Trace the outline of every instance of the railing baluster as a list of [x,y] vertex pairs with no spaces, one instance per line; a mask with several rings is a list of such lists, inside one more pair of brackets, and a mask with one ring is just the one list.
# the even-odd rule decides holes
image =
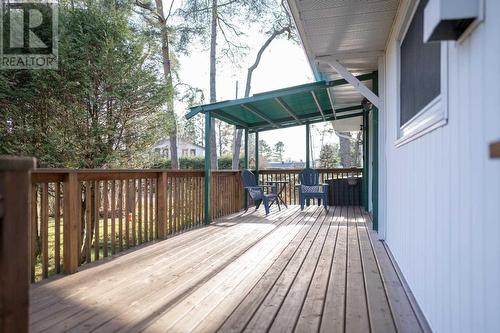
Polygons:
[[149,218],[148,214],[149,202],[149,192],[148,194],[149,188],[149,178],[146,178],[144,184],[144,238],[145,242],[147,242],[151,240],[149,237]]
[[55,208],[54,206],[55,211],[54,218],[55,216],[54,225],[54,251],[55,269],[56,273],[60,273],[61,270],[60,263],[60,220],[61,216],[60,211],[60,203],[61,193],[60,182],[56,182],[55,185]]
[[142,203],[143,199],[142,192],[142,180],[140,177],[138,180],[138,240],[139,244],[143,244],[143,234],[142,211]]
[[111,183],[111,253],[114,255],[116,252],[116,230],[115,226],[116,222],[116,185],[115,180],[112,180]]
[[86,226],[85,230],[86,252],[86,262],[89,263],[91,262],[91,258],[92,236],[92,203],[91,205],[92,199],[92,181],[87,181],[85,186],[86,188]]
[[121,252],[123,248],[123,215],[124,217],[123,205],[124,195],[123,190],[124,186],[124,182],[123,180],[119,180],[119,218],[118,223],[119,227],[118,234],[119,243],[118,246],[118,250]]
[[103,257],[107,257],[108,255],[108,208],[109,204],[108,189],[108,181],[104,179],[103,186],[103,215],[104,213],[103,220]]
[[42,274],[43,278],[48,278],[48,263],[49,265],[48,258],[48,183],[44,182],[42,185],[41,208],[41,226],[40,230],[41,240],[42,267]]
[[99,233],[100,235],[100,181],[96,181],[95,184],[95,207],[94,228],[94,237],[95,235],[94,244],[94,259],[95,261],[99,260],[100,242]]
[[38,185],[33,184],[31,188],[31,233],[30,237],[31,237],[30,243],[31,253],[30,259],[31,269],[31,282],[35,282],[36,257],[36,250],[37,246],[36,242],[37,236],[38,212]]

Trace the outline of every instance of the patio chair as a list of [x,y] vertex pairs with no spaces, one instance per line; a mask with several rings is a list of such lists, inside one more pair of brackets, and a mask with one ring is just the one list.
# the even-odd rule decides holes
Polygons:
[[[247,191],[254,202],[257,210],[263,201],[266,214],[269,214],[269,209],[271,205],[275,202],[277,203],[279,210],[281,210],[280,204],[277,198],[277,190],[276,185],[258,185],[255,175],[251,171],[247,170],[243,170],[241,173],[242,180],[244,189]],[[270,192],[266,193],[263,188],[270,188]]]
[[299,199],[301,207],[303,211],[306,200],[313,199],[318,199],[318,207],[323,201],[323,205],[326,209],[328,205],[328,184],[319,184],[319,172],[313,169],[303,169],[299,174]]

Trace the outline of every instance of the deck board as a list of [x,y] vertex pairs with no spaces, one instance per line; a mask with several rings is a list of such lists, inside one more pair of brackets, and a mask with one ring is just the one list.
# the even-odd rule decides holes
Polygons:
[[105,259],[99,264],[91,264],[81,271],[73,275],[50,279],[31,288],[30,327],[33,332],[229,332],[370,332],[422,331],[425,326],[420,323],[382,244],[375,240],[373,231],[368,228],[369,216],[358,207],[330,207],[328,211],[316,206],[311,206],[302,211],[296,205],[280,211],[274,211],[266,217],[261,210],[235,214],[218,220],[209,226],[197,229]]

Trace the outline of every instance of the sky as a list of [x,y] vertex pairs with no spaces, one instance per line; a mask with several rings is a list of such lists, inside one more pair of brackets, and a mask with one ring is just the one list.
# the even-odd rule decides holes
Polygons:
[[[251,94],[298,85],[315,81],[305,54],[301,46],[294,41],[283,39],[277,39],[272,42],[263,55],[259,65],[253,74]],[[235,98],[236,81],[240,82],[238,96],[243,98],[247,69],[254,61],[256,54],[266,37],[256,29],[249,28],[246,32],[245,42],[249,47],[248,55],[242,58],[238,67],[228,61],[221,60],[217,66],[217,100],[221,101]],[[204,90],[205,96],[209,97],[209,55],[208,50],[202,50],[201,46],[189,55],[180,57],[180,76],[184,82]],[[305,126],[299,126],[290,128],[268,131],[260,133],[260,139],[264,140],[271,146],[281,140],[284,144],[284,158],[296,161],[305,160]],[[313,158],[319,157],[320,145],[320,139],[316,134],[316,129],[325,126],[331,127],[331,123],[322,123],[312,126],[312,134]],[[338,138],[333,135],[326,139],[325,143],[338,142]],[[179,116],[183,116],[187,110],[181,106]]]

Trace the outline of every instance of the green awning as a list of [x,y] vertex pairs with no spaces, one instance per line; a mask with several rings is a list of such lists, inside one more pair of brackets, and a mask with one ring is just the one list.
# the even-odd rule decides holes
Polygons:
[[[256,132],[333,120],[362,116],[362,107],[360,103],[339,106],[335,105],[334,87],[348,84],[344,79],[317,82],[256,94],[250,97],[192,107],[186,116],[187,120],[200,113],[210,112],[211,116],[238,127],[247,129],[251,132]],[[364,74],[357,77],[361,81],[372,80],[372,74]]]

